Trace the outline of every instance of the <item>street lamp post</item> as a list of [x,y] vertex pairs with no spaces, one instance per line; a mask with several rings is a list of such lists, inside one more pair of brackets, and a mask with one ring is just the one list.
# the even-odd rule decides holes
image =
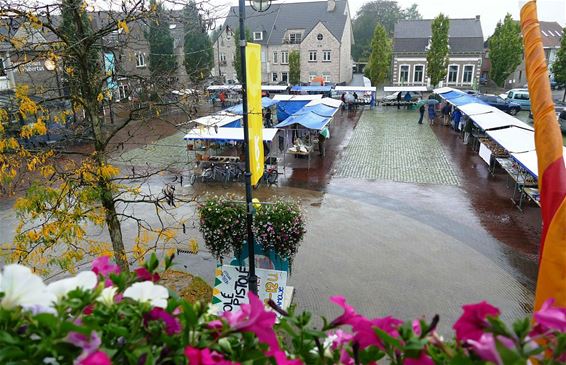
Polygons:
[[[245,18],[246,14],[245,9],[245,0],[239,0],[239,21],[240,39],[239,44],[240,48],[241,72],[242,80],[240,80],[242,87],[243,118],[244,140],[245,168],[246,206],[247,217],[246,221],[247,227],[247,235],[249,274],[248,281],[249,291],[257,295],[257,285],[258,279],[255,272],[255,250],[254,245],[255,241],[252,229],[253,219],[252,190],[251,182],[250,159],[249,142],[248,119],[247,91],[246,72],[246,45]],[[253,9],[257,11],[264,11],[268,9],[272,0],[254,0],[250,2]]]

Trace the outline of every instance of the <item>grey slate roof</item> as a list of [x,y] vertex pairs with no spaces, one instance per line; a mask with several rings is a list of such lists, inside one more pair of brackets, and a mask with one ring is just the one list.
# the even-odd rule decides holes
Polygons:
[[[404,20],[400,21],[395,25],[394,36],[394,44],[393,51],[400,53],[419,53],[426,52],[426,48],[428,41],[432,34],[431,29],[432,19],[424,20]],[[481,27],[481,23],[479,19],[474,18],[470,19],[450,19],[449,36],[450,53],[478,53],[483,51],[483,35]]]
[[[331,12],[327,11],[327,1],[274,4],[265,12],[259,13],[253,10],[250,6],[246,6],[246,26],[252,33],[261,31],[264,32],[263,37],[263,41],[253,41],[262,44],[270,44],[274,45],[283,43],[283,39],[286,31],[296,29],[304,29],[303,38],[320,22],[340,41],[345,27],[347,18],[346,14],[347,4],[347,0],[337,0],[335,9]],[[231,7],[224,24],[234,30],[238,29],[238,7]]]
[[564,34],[564,31],[560,24],[556,22],[552,22],[540,21],[540,27],[543,44],[545,48],[560,48],[561,39]]

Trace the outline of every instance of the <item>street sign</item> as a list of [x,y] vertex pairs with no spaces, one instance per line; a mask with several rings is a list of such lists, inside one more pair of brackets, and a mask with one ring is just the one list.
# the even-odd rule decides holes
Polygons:
[[[214,307],[215,312],[219,314],[226,311],[236,311],[240,309],[240,305],[248,302],[248,268],[244,266],[223,265],[217,267],[215,275],[215,285],[213,291],[212,303]],[[271,298],[278,306],[283,307],[285,300],[285,291],[287,279],[287,271],[271,270],[256,268],[256,274],[258,278],[258,295],[260,299],[266,303]]]

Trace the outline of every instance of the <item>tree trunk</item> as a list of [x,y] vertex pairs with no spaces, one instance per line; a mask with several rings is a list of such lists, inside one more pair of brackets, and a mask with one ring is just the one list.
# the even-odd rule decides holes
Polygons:
[[564,90],[562,102],[564,102],[566,99],[566,87],[565,85]]
[[115,260],[122,272],[129,272],[129,266],[127,260],[121,229],[121,224],[116,213],[115,203],[112,194],[112,192],[108,185],[105,181],[101,181],[99,184],[101,191],[101,201],[105,211],[105,218],[113,248]]

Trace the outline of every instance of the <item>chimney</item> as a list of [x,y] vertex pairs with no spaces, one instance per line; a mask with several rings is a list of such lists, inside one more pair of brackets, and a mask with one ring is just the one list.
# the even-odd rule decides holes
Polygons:
[[480,20],[480,15],[476,15],[475,19],[478,21]]
[[336,6],[336,0],[327,0],[327,11],[329,12],[333,12],[335,10]]

